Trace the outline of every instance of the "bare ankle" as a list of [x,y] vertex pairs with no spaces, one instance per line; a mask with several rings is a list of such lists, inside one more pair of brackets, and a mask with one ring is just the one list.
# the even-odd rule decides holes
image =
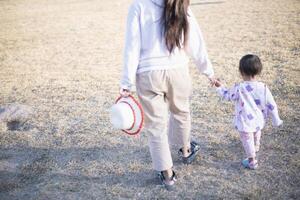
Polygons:
[[172,177],[173,173],[173,171],[171,167],[170,169],[163,171],[163,175],[166,181],[170,181]]
[[188,157],[190,155],[190,151],[191,153],[190,147],[183,147],[182,149],[183,157]]

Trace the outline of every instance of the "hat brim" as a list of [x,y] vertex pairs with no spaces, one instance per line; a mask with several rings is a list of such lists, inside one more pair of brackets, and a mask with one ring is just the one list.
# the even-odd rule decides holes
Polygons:
[[144,113],[142,107],[138,101],[131,95],[127,96],[129,97],[124,97],[120,96],[116,101],[116,103],[126,103],[131,109],[133,113],[134,119],[134,121],[131,127],[130,128],[125,130],[123,129],[121,130],[127,134],[131,135],[135,135],[140,133],[143,127],[144,119]]

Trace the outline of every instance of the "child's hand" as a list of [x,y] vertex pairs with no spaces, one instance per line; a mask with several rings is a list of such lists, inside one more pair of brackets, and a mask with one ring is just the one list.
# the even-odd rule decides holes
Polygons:
[[221,83],[219,78],[217,78],[214,85],[217,87],[219,87],[223,84]]

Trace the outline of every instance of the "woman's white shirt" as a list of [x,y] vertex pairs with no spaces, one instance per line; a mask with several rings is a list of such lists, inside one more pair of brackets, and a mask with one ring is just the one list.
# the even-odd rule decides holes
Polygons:
[[131,5],[129,9],[127,20],[126,36],[124,52],[124,63],[121,81],[121,88],[130,90],[135,84],[135,78],[137,73],[140,73],[153,70],[162,70],[183,67],[188,67],[189,56],[191,56],[199,70],[208,77],[212,77],[214,74],[211,63],[208,57],[207,52],[202,34],[196,19],[190,9],[188,11],[189,28],[188,39],[186,47],[181,49],[177,48],[170,54],[166,46],[162,28],[163,26],[162,16],[164,7],[164,0],[135,0]]

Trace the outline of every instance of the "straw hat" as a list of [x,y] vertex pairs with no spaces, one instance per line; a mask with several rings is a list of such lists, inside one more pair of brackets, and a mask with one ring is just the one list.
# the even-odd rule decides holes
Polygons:
[[141,131],[144,119],[143,112],[141,105],[139,103],[133,96],[129,95],[128,97],[119,97],[111,108],[110,113],[110,121],[115,129],[118,129],[130,135],[135,135],[139,133]]

